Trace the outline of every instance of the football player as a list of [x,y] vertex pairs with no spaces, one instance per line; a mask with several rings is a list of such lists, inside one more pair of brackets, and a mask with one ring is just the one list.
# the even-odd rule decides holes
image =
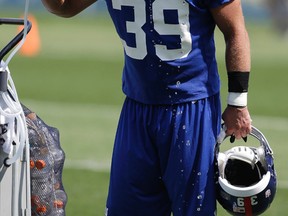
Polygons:
[[[123,91],[126,95],[116,135],[111,168],[110,184],[106,212],[106,216],[170,216],[172,211],[174,216],[214,215],[216,211],[215,184],[214,179],[214,148],[221,124],[220,91],[220,83],[215,54],[214,32],[216,24],[223,33],[226,44],[226,64],[229,90],[227,104],[222,116],[226,127],[226,135],[233,135],[237,140],[248,135],[251,130],[251,121],[247,105],[247,96],[250,67],[250,46],[249,39],[246,29],[240,0],[106,0],[107,6],[117,32],[122,41],[124,50]],[[66,17],[74,16],[96,1],[92,0],[41,0],[51,13]]]

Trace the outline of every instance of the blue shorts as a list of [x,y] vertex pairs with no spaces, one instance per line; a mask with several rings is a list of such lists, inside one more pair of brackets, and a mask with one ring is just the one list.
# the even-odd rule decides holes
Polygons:
[[120,118],[115,141],[112,161],[109,192],[107,202],[106,216],[170,216],[172,211],[174,216],[213,216],[216,210],[214,171],[214,148],[220,128],[221,118],[221,108],[219,94],[211,97],[194,102],[172,105],[145,105],[126,98]]

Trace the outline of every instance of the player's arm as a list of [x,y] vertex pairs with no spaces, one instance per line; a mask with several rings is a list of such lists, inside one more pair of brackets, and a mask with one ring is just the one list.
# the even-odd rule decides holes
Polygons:
[[66,17],[70,17],[74,16],[82,11],[89,6],[97,1],[98,0],[41,0],[43,4],[50,12],[55,14],[59,16]]
[[251,132],[251,121],[249,112],[247,108],[247,96],[249,76],[251,67],[250,48],[250,43],[248,34],[246,30],[244,18],[242,11],[241,0],[235,0],[217,8],[211,9],[211,12],[217,25],[223,34],[226,42],[226,67],[228,75],[228,82],[229,90],[227,102],[228,106],[224,111],[222,115],[227,131],[226,130],[227,135],[233,135],[238,139],[245,137]]

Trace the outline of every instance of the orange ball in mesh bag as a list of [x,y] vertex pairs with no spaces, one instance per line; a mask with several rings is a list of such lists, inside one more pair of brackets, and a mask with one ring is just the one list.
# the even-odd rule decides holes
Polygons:
[[37,207],[36,211],[38,212],[36,213],[46,213],[47,209],[46,206],[41,206]]
[[64,205],[63,201],[62,201],[58,199],[54,201],[54,207],[57,208],[63,208],[64,206]]
[[46,167],[46,162],[43,160],[37,160],[35,163],[36,168],[39,170],[40,170]]
[[30,160],[30,169],[33,169],[35,166],[35,162],[32,160]]
[[35,195],[32,195],[31,198],[31,202],[32,206],[39,206],[41,202],[39,196]]

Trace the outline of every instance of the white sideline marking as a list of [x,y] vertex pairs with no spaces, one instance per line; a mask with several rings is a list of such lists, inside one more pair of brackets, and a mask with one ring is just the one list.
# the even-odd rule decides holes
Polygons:
[[65,162],[64,167],[66,168],[81,169],[93,171],[109,171],[110,169],[110,162],[106,161],[107,162],[97,162],[93,160],[73,160],[65,159]]
[[[39,108],[39,110],[56,110],[53,114],[54,116],[58,114],[62,116],[65,115],[74,115],[75,111],[74,110],[84,109],[82,105],[75,103],[45,102],[41,101],[26,100],[27,104],[32,104]],[[252,116],[253,124],[256,127],[261,130],[268,130],[284,132],[288,132],[288,118],[281,117],[261,116]],[[110,168],[110,158],[106,161],[86,160],[70,160],[66,158],[65,163],[65,168],[90,170],[95,172],[102,171],[109,172]],[[121,108],[121,106],[111,105],[87,104],[86,103],[84,108],[86,112],[82,112],[83,117],[90,116],[90,109],[93,115],[99,115],[104,118],[110,119],[112,117],[117,119]],[[288,189],[288,180],[282,180],[278,179],[278,188]],[[59,110],[63,110],[63,106],[64,108],[65,112],[56,112]],[[65,109],[67,107],[70,109]]]
[[[97,172],[103,171],[104,172],[109,172],[110,167],[110,163],[108,162],[104,163],[102,162],[98,162],[91,160],[70,160],[66,159],[65,162],[65,168],[77,169],[82,170],[87,170]],[[277,188],[284,189],[288,189],[288,181],[286,181],[278,180],[277,184]]]
[[[60,114],[61,116],[66,115],[74,115],[76,110],[85,110],[85,112],[79,113],[84,116],[91,116],[90,110],[93,114],[93,116],[98,114],[103,117],[106,118],[114,117],[118,117],[119,113],[121,109],[121,105],[114,105],[92,104],[86,104],[72,103],[50,102],[40,101],[28,100],[24,100],[24,105],[26,102],[30,105],[32,104],[36,110],[34,110],[37,114],[37,109],[43,113],[47,110],[65,110],[65,112],[53,112],[53,116]],[[288,118],[282,117],[263,116],[259,116],[253,115],[252,118],[253,122],[252,123],[254,126],[259,127],[260,130],[265,129],[273,130],[278,131],[288,131]],[[118,116],[113,115],[115,112]]]
[[[65,110],[65,112],[53,112],[53,115],[61,114],[62,115],[75,115],[75,110],[83,109],[87,112],[82,112],[79,114],[87,115],[91,115],[91,113],[87,113],[90,111],[93,112],[93,115],[97,115],[99,113],[104,117],[109,118],[114,112],[119,113],[121,109],[121,105],[113,105],[93,104],[89,104],[69,103],[46,101],[36,101],[27,99],[29,100],[24,100],[24,104],[28,104],[33,106],[32,107],[36,109],[31,109],[37,113],[38,110],[43,113],[47,110]],[[259,129],[268,129],[282,131],[288,131],[288,118],[283,117],[261,116],[253,115],[252,118],[254,126],[260,126]]]
[[252,116],[252,124],[255,123],[256,128],[259,124],[259,129],[267,129],[277,131],[284,131],[288,132],[288,118],[277,117],[259,116]]

